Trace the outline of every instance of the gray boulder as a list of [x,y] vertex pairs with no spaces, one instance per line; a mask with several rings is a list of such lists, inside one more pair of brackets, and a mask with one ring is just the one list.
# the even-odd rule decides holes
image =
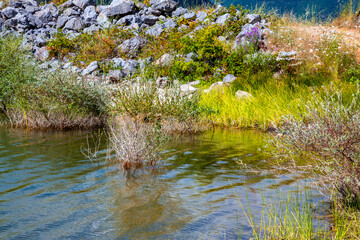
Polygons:
[[97,17],[96,10],[94,6],[87,6],[84,11],[83,18],[85,22],[86,23],[90,23],[95,22]]
[[57,19],[56,28],[63,28],[65,25],[71,18],[67,16],[61,16]]
[[148,34],[155,37],[160,35],[164,30],[164,27],[163,26],[159,24],[155,24],[155,25],[147,29],[146,32]]
[[136,54],[147,42],[147,40],[139,36],[136,36],[123,42],[122,44],[118,46],[118,50],[123,52],[124,53]]
[[2,10],[2,14],[3,18],[8,19],[10,19],[14,17],[18,14],[18,10],[12,7],[7,7]]
[[168,77],[159,77],[158,79],[157,77],[156,84],[159,88],[164,88],[170,85],[170,81]]
[[257,14],[247,14],[245,17],[248,21],[249,24],[253,24],[260,23],[261,21],[261,16]]
[[18,8],[22,8],[23,6],[21,1],[9,0],[9,6],[11,7]]
[[35,54],[34,54],[37,59],[41,61],[44,61],[49,58],[49,52],[47,48],[45,47],[40,47],[42,48],[38,48],[35,52]]
[[95,6],[96,4],[94,0],[72,0],[72,3],[76,6],[83,10],[87,7],[90,6]]
[[81,31],[84,27],[84,22],[79,18],[73,18],[69,20],[68,20],[65,25],[64,28],[65,29],[76,31]]
[[41,9],[37,6],[29,5],[30,6],[26,6],[25,9],[26,11],[32,14],[33,14]]
[[173,13],[172,11],[172,17],[179,17],[189,12],[189,10],[185,8],[181,7],[177,8]]
[[44,9],[39,11],[34,14],[34,16],[38,18],[39,19],[44,23],[48,23],[48,22],[52,21],[53,16],[50,10],[51,9],[46,8]]
[[223,25],[227,22],[226,21],[232,16],[228,13],[225,14],[217,18],[216,23],[222,25]]
[[198,11],[200,12],[197,12],[196,16],[196,20],[199,21],[204,21],[208,15],[207,14],[207,13],[203,11]]
[[[15,19],[17,22],[17,24],[22,26],[22,28],[29,28],[30,26],[27,16],[23,14],[19,13],[12,19]],[[19,25],[18,28],[20,27]]]
[[176,9],[176,8],[178,5],[178,3],[174,1],[170,0],[150,0],[151,7],[158,10],[162,12],[169,13]]
[[83,30],[84,32],[91,35],[92,34],[96,31],[99,31],[100,29],[100,27],[95,25],[92,25],[88,27]]
[[122,69],[127,76],[128,74],[128,76],[134,73],[135,72],[136,72],[138,66],[138,62],[135,60],[128,60],[123,64]]
[[138,66],[138,62],[135,60],[131,60],[125,61],[124,59],[120,58],[113,58],[111,61],[113,67],[116,68],[121,68],[122,70],[126,75],[126,76],[130,75],[136,71]]
[[108,6],[103,12],[107,17],[120,18],[124,16],[129,15],[135,13],[136,10],[136,6],[134,2],[130,1],[123,1],[118,4]]
[[126,25],[126,26],[130,25],[135,22],[135,15],[129,15],[125,16],[119,19],[116,23],[118,25]]
[[183,16],[184,19],[189,20],[194,20],[196,18],[196,14],[192,11],[191,12],[185,13]]
[[111,64],[113,68],[122,68],[125,64],[126,61],[124,59],[120,58],[114,58],[111,60]]
[[168,19],[168,20],[164,22],[163,27],[166,29],[170,29],[174,28],[178,26],[176,22],[172,19]]
[[107,79],[113,83],[116,83],[120,81],[121,79],[126,77],[125,73],[123,71],[119,70],[110,70],[107,76]]
[[5,24],[5,22],[1,17],[0,19],[0,31],[4,28]]
[[233,75],[230,74],[226,75],[223,79],[223,83],[228,84],[229,83],[233,83],[231,82],[235,81],[236,77]]
[[153,15],[143,15],[145,16],[141,16],[143,17],[141,18],[144,23],[150,26],[153,26],[159,19],[159,18]]
[[235,95],[235,97],[239,100],[247,100],[253,97],[250,93],[244,91],[238,90]]
[[59,12],[55,4],[54,3],[51,3],[47,4],[41,7],[42,10],[47,9],[50,11],[53,17],[58,17],[59,13]]
[[75,6],[76,5],[74,5],[72,0],[69,0],[59,6],[58,8],[61,10]]
[[62,14],[62,16],[75,17],[81,16],[79,15],[82,13],[74,8],[68,8],[64,10]]
[[146,13],[146,15],[151,15],[160,16],[161,14],[161,12],[159,10],[155,9],[154,9],[150,7],[151,8],[147,8]]
[[87,67],[87,68],[84,69],[81,74],[84,76],[90,74],[99,68],[98,62],[96,61],[94,61],[90,63]]
[[190,84],[184,84],[180,86],[180,90],[184,93],[186,94],[190,94],[196,92],[197,90],[198,89],[194,87]]
[[111,23],[109,19],[106,15],[106,14],[102,12],[98,15],[97,20],[98,25],[99,25],[104,28],[109,28],[111,25]]
[[18,23],[17,19],[11,18],[13,19],[9,19],[5,21],[5,26],[12,28],[15,28],[16,27]]

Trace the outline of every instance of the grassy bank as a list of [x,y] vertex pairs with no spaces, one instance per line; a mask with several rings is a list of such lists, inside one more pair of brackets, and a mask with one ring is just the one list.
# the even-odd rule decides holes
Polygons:
[[21,46],[21,38],[9,36],[0,39],[0,112],[2,116],[2,124],[18,127],[48,129],[52,128],[61,130],[65,129],[82,128],[90,128],[103,126],[105,122],[109,100],[109,94],[105,86],[95,82],[90,82],[69,72],[51,72],[41,69],[34,60]]

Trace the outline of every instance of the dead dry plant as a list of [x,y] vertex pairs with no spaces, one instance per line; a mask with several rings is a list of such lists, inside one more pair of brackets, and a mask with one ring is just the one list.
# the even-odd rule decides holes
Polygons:
[[110,150],[115,153],[115,162],[125,170],[136,169],[148,164],[154,169],[160,157],[161,152],[165,143],[167,142],[168,138],[162,129],[160,123],[144,123],[140,118],[122,117],[118,117],[114,121],[110,128],[109,134]]

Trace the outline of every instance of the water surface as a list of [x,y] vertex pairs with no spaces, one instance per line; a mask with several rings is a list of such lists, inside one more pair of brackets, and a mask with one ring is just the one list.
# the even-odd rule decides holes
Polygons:
[[[224,130],[211,131],[200,136],[182,137],[167,146],[166,156],[167,160],[155,173],[150,171],[138,171],[129,178],[114,166],[105,163],[106,153],[106,141],[101,145],[99,159],[95,162],[91,162],[81,153],[81,148],[86,145],[88,132],[53,133],[49,132],[29,132],[18,130],[1,130],[0,138],[0,239],[227,239],[237,239],[240,233],[242,239],[248,239],[251,233],[251,229],[245,218],[234,192],[234,188],[241,199],[245,200],[247,195],[256,220],[261,218],[262,198],[269,199],[275,188],[279,187],[284,191],[297,190],[299,176],[282,175],[275,176],[264,171],[269,167],[264,160],[270,157],[263,152],[263,134],[250,131]],[[263,170],[258,173],[248,173],[243,164]]]

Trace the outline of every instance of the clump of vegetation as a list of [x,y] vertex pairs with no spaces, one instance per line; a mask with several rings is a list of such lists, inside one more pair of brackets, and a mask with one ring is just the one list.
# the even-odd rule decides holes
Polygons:
[[289,116],[284,119],[284,124],[277,129],[280,134],[275,137],[273,142],[275,147],[287,156],[302,156],[302,162],[309,168],[322,173],[324,183],[330,183],[333,188],[338,195],[338,199],[349,206],[355,206],[360,209],[360,142],[360,137],[359,90],[354,94],[350,96],[346,96],[339,90],[330,88],[325,90],[323,98],[317,98],[312,102],[307,104],[308,113],[297,116]]
[[154,169],[160,157],[160,154],[164,146],[168,139],[167,135],[162,131],[160,122],[152,123],[146,123],[141,120],[128,117],[121,117],[116,120],[112,126],[110,126],[110,133],[109,138],[111,151],[115,152],[115,162],[121,166],[125,170],[137,169],[145,165],[149,165]]
[[[252,239],[287,239],[291,240],[324,239],[357,239],[360,233],[359,224],[359,212],[349,209],[345,210],[339,205],[335,203],[330,210],[327,204],[315,204],[313,200],[314,198],[311,191],[305,188],[300,191],[284,193],[278,189],[272,194],[270,199],[266,199],[265,193],[262,193],[262,209],[260,222],[258,222],[252,214],[251,203],[248,197],[241,199],[235,191],[235,193],[246,220],[252,229]],[[323,218],[324,213],[329,214]]]
[[199,132],[204,129],[197,124],[198,109],[197,111],[197,97],[184,95],[178,88],[159,89],[154,83],[147,81],[136,84],[123,83],[114,93],[114,115],[117,116],[110,124],[110,145],[116,156],[116,162],[120,163],[124,170],[136,169],[147,164],[154,168],[160,157],[160,153],[163,149],[164,144],[170,139],[169,134],[174,132],[187,133]]
[[21,39],[9,36],[0,40],[0,111],[6,118],[9,123],[13,126],[32,128],[50,128],[63,129],[78,128],[95,127],[103,125],[105,117],[107,113],[108,98],[109,94],[105,86],[97,83],[93,83],[68,72],[58,72],[52,73],[40,69],[35,64],[35,62],[21,46]]
[[115,107],[114,111],[121,115],[128,116],[139,119],[145,122],[156,122],[158,121],[165,122],[171,119],[175,119],[179,122],[196,121],[199,115],[198,104],[197,106],[198,98],[196,95],[188,96],[181,92],[178,86],[174,86],[173,88],[159,89],[155,83],[146,81],[135,84],[123,83],[119,89],[114,92],[114,99]]

